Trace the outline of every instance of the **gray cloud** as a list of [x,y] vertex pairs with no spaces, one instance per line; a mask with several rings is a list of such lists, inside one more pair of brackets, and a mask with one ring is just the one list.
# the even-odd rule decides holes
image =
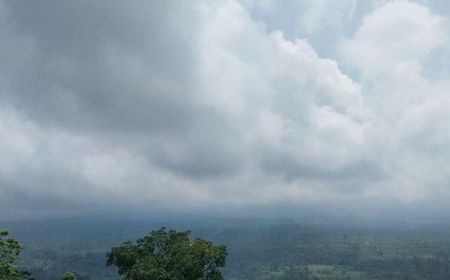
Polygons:
[[[445,124],[450,82],[442,75],[434,74],[431,62],[448,49],[446,16],[436,14],[429,2],[376,2],[362,6],[353,1],[345,1],[342,7],[323,5],[309,7],[306,2],[298,2],[302,9],[291,9],[293,3],[242,1],[60,1],[19,1],[0,1],[0,153],[0,213],[0,217],[65,215],[108,210],[114,208],[159,209],[223,209],[230,207],[273,205],[334,205],[376,205],[380,198],[390,196],[388,204],[411,205],[432,200],[439,208],[441,198],[450,196],[447,187],[450,169],[446,168],[450,136]],[[290,28],[279,20],[280,12],[287,9],[299,28]],[[341,12],[334,17],[328,16],[337,9]],[[342,69],[349,69],[353,76],[346,75]]]

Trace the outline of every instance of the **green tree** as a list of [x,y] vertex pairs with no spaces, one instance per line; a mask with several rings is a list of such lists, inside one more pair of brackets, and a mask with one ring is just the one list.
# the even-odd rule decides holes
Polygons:
[[67,272],[59,279],[62,280],[77,280],[77,278],[75,274],[71,272]]
[[117,247],[113,247],[107,255],[107,265],[114,265],[118,267],[119,274],[123,275],[123,279],[130,280],[219,280],[223,279],[222,275],[219,268],[224,266],[227,254],[225,246],[215,246],[209,241],[201,239],[190,240],[190,232],[179,232],[172,230],[168,230],[161,228],[140,239],[135,243],[128,241]]
[[8,238],[9,232],[5,230],[0,230],[0,280],[16,280],[29,279],[29,273],[20,270],[16,268],[15,264],[22,250],[22,247],[20,243],[12,238]]

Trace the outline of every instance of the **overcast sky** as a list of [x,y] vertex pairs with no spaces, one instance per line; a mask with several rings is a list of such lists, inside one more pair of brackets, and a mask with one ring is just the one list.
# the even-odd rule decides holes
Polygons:
[[399,1],[365,0],[286,0],[122,1],[0,0],[0,219],[87,215],[122,209],[141,211],[194,211],[213,213],[235,209],[277,210],[314,207],[330,212],[379,213],[388,209],[409,209],[447,213],[450,196],[450,5],[447,0]]

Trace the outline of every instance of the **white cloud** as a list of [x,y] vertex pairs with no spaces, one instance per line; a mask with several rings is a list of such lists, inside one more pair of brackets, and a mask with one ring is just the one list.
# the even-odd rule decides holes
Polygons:
[[422,63],[427,59],[427,55],[435,48],[448,44],[448,36],[447,19],[431,12],[428,8],[411,2],[401,1],[389,1],[365,17],[354,38],[344,41],[341,50],[345,58],[356,66],[362,75],[361,79],[365,100],[376,115],[378,129],[375,131],[378,144],[377,150],[383,153],[378,160],[391,175],[388,182],[373,187],[372,193],[391,193],[397,200],[415,201],[427,199],[438,199],[439,194],[447,194],[448,172],[444,158],[450,148],[448,144],[449,131],[441,124],[446,118],[446,108],[449,103],[447,93],[450,89],[447,81],[433,83],[424,76]]
[[[55,27],[65,13],[55,14],[35,7],[31,12],[19,2],[4,3],[3,20],[7,22],[0,30],[2,58],[17,62],[15,68],[0,66],[2,100],[12,109],[0,111],[0,152],[6,156],[0,160],[0,170],[4,208],[38,208],[48,215],[54,208],[71,213],[118,206],[206,209],[244,205],[263,205],[280,203],[329,205],[333,201],[354,205],[362,201],[375,202],[387,196],[393,201],[416,202],[448,194],[448,147],[450,132],[446,127],[449,81],[431,82],[422,74],[422,62],[433,49],[447,43],[446,19],[417,4],[401,1],[380,4],[366,16],[352,38],[345,39],[339,47],[344,63],[353,63],[362,76],[358,81],[347,76],[334,59],[320,57],[306,38],[290,40],[281,31],[269,31],[264,23],[254,20],[248,10],[257,3],[253,1],[193,1],[179,6],[175,0],[157,4],[151,9],[142,9],[132,1],[128,4],[119,1],[107,8],[79,2],[59,7],[69,13],[73,22],[98,19],[89,31],[77,25],[68,26],[83,39],[75,41]],[[343,28],[354,12],[356,1],[345,1],[333,4],[320,1],[313,3],[309,16],[302,19],[310,32],[333,25]],[[122,24],[113,29],[104,27],[114,25],[118,16]],[[330,10],[338,10],[336,17],[329,18]],[[126,10],[135,12],[125,13],[122,5],[131,5]]]
[[276,4],[276,1],[274,0],[240,0],[240,1],[243,5],[245,7],[249,9],[260,9],[264,11],[269,11],[273,10]]
[[3,111],[0,111],[0,153],[2,156],[0,160],[0,172],[1,176],[12,176],[16,173],[20,166],[29,160],[33,155],[36,149],[34,141],[35,141],[34,131],[34,127],[27,121],[19,118],[10,110]]
[[355,0],[344,0],[340,1],[326,0],[318,0],[314,1],[309,1],[302,10],[302,14],[298,20],[302,29],[309,33],[313,33],[327,28],[336,29],[341,29],[352,20],[356,10],[358,2]]
[[344,42],[342,49],[343,53],[350,60],[369,78],[380,75],[384,77],[395,75],[394,79],[400,82],[405,75],[411,75],[415,78],[416,73],[420,71],[420,67],[419,60],[429,53],[432,49],[446,42],[448,38],[447,33],[448,33],[447,22],[442,16],[432,14],[428,8],[417,4],[403,1],[394,1],[386,4],[378,8],[373,12],[365,17],[360,27],[353,38]]

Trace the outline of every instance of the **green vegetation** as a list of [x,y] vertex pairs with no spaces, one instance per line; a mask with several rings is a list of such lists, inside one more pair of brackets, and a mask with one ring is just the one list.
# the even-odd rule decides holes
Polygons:
[[75,274],[71,272],[67,272],[59,279],[62,280],[77,280],[77,278]]
[[[450,225],[399,225],[374,227],[331,225],[305,225],[283,222],[276,223],[224,222],[211,221],[207,223],[175,224],[169,226],[180,231],[156,230],[145,236],[147,229],[144,225],[124,222],[107,224],[100,223],[67,225],[58,223],[56,227],[48,226],[42,228],[18,227],[14,229],[15,236],[25,245],[20,262],[12,261],[15,271],[21,271],[17,267],[27,269],[34,278],[41,280],[59,280],[65,271],[72,271],[78,280],[160,279],[213,279],[221,274],[224,279],[233,280],[383,280],[391,279],[410,280],[450,280]],[[210,274],[201,274],[201,269],[211,265],[215,272]],[[129,239],[139,241],[113,246]],[[217,247],[212,244],[226,244],[228,248]],[[192,239],[189,232],[182,230],[192,228]],[[227,253],[226,266],[222,268]],[[107,260],[110,266],[104,265]]]
[[215,280],[219,280],[223,279],[222,275],[218,268],[225,266],[226,252],[226,248],[223,246],[216,247],[209,241],[201,239],[195,239],[192,243],[189,238],[190,232],[179,232],[172,230],[163,228],[153,231],[147,236],[138,240],[135,244],[129,241],[125,242],[121,246],[113,248],[108,254],[107,265],[116,265],[119,269],[119,274],[124,275],[123,279],[132,280],[148,279],[161,280],[198,280],[202,279]]
[[16,263],[20,254],[22,247],[20,243],[12,238],[8,238],[9,232],[4,230],[0,230],[0,280],[16,280],[29,279],[29,275],[27,272],[20,270],[16,268]]

